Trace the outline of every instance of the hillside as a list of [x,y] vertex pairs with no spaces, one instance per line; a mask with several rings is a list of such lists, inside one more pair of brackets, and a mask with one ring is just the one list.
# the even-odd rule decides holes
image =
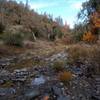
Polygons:
[[[96,0],[90,0],[82,3],[82,11],[80,11],[79,16],[81,22],[79,23],[77,22],[72,30],[67,24],[63,24],[63,20],[60,16],[54,19],[51,15],[45,13],[43,14],[39,14],[29,7],[27,3],[25,4],[21,2],[19,3],[14,0],[0,0],[0,100],[100,100],[100,23],[99,14],[100,16],[99,10],[100,5],[98,5],[100,1]],[[83,12],[85,12],[85,18]],[[72,10],[67,9],[71,12]],[[37,1],[39,2],[43,0]],[[54,0],[57,2],[59,1]],[[74,0],[71,1],[74,2]],[[83,18],[84,16],[84,22]],[[61,6],[63,9],[62,5]]]
[[60,17],[56,18],[57,20],[58,21],[54,21],[51,15],[44,13],[44,15],[40,15],[33,10],[31,9],[27,6],[22,3],[22,2],[18,4],[18,3],[14,1],[10,1],[2,0],[0,2],[0,30],[1,30],[0,34],[1,38],[3,33],[7,35],[9,34],[10,35],[15,33],[16,35],[16,33],[21,35],[25,39],[27,39],[33,41],[37,38],[43,38],[49,40],[55,40],[56,37],[60,38],[65,34],[68,32],[69,28],[70,27],[66,25],[64,26],[65,25],[60,25],[60,19],[61,21]]

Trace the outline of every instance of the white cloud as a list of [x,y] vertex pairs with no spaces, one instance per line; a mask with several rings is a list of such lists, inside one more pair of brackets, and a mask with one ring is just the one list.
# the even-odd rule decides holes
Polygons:
[[82,5],[82,2],[78,2],[74,3],[70,6],[74,8],[72,9],[81,9]]
[[30,5],[32,9],[39,9],[49,7],[56,6],[58,4],[56,3],[33,3]]

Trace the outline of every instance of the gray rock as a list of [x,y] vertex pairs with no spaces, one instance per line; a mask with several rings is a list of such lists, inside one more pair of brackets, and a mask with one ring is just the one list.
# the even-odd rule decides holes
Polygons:
[[14,76],[16,77],[11,77],[11,80],[13,81],[20,82],[18,81],[22,82],[26,81],[27,77],[25,76]]
[[25,76],[29,75],[29,73],[26,68],[21,69],[19,70],[20,69],[14,70],[14,71],[13,75],[14,74],[17,76]]
[[0,84],[4,84],[4,80],[1,80],[0,78]]

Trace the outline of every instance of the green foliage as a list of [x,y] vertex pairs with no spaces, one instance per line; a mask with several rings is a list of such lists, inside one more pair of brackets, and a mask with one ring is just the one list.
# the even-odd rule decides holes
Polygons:
[[13,86],[14,86],[13,82],[9,80],[10,81],[5,82],[2,86],[4,88],[9,88]]
[[3,35],[3,39],[4,43],[8,45],[21,46],[23,45],[23,38],[21,34],[19,33],[14,34],[12,33],[6,33]]
[[58,72],[59,71],[65,70],[64,69],[64,63],[65,65],[64,61],[63,61],[57,60],[59,61],[55,61],[53,64],[53,69]]
[[49,39],[50,41],[54,41],[56,38],[55,39],[56,35],[54,34],[50,34]]
[[60,16],[56,18],[55,17],[56,22],[61,26],[63,26],[63,20]]
[[[80,12],[78,14],[78,18],[79,20],[78,21],[84,25],[81,27],[77,27],[81,30],[82,30],[84,31],[80,31],[78,37],[79,35],[79,39],[81,35],[82,36],[81,34],[87,33],[89,31],[93,34],[94,34],[98,35],[99,33],[100,23],[99,25],[100,22],[99,17],[100,13],[99,15],[100,11],[100,0],[89,0],[87,1],[82,4],[82,8]],[[85,30],[84,27],[88,28]]]
[[79,41],[81,41],[84,33],[88,30],[88,28],[86,24],[84,24],[78,23],[80,24],[75,24],[73,31],[72,29],[72,34],[76,42]]
[[56,27],[52,29],[54,30],[53,31],[58,38],[62,38],[63,34],[61,30],[60,31],[60,27]]
[[82,40],[83,33],[81,32],[77,32],[74,34],[74,38],[76,42],[78,42]]
[[90,18],[90,15],[94,12],[99,12],[100,10],[100,0],[90,0],[88,1],[87,1],[82,4],[82,8],[78,15],[78,18],[84,20],[82,21],[88,22]]

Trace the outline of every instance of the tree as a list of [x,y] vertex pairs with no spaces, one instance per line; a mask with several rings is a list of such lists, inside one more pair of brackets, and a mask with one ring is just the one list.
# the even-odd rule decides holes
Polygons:
[[95,35],[96,35],[100,34],[100,0],[91,0],[87,1],[82,4],[82,8],[80,12],[78,13],[78,17],[81,21],[83,23],[84,22],[89,28],[87,32],[87,33],[91,33]]
[[80,12],[78,14],[78,18],[86,22],[89,21],[91,14],[94,14],[92,13],[96,12],[100,13],[100,0],[90,0],[88,1],[87,1],[82,4],[82,8]]
[[74,25],[74,30],[73,28],[72,33],[76,41],[81,41],[82,39],[83,34],[87,32],[89,28],[88,28],[87,24],[83,23],[79,23]]
[[60,16],[56,18],[55,17],[55,21],[61,26],[63,26],[63,20]]

